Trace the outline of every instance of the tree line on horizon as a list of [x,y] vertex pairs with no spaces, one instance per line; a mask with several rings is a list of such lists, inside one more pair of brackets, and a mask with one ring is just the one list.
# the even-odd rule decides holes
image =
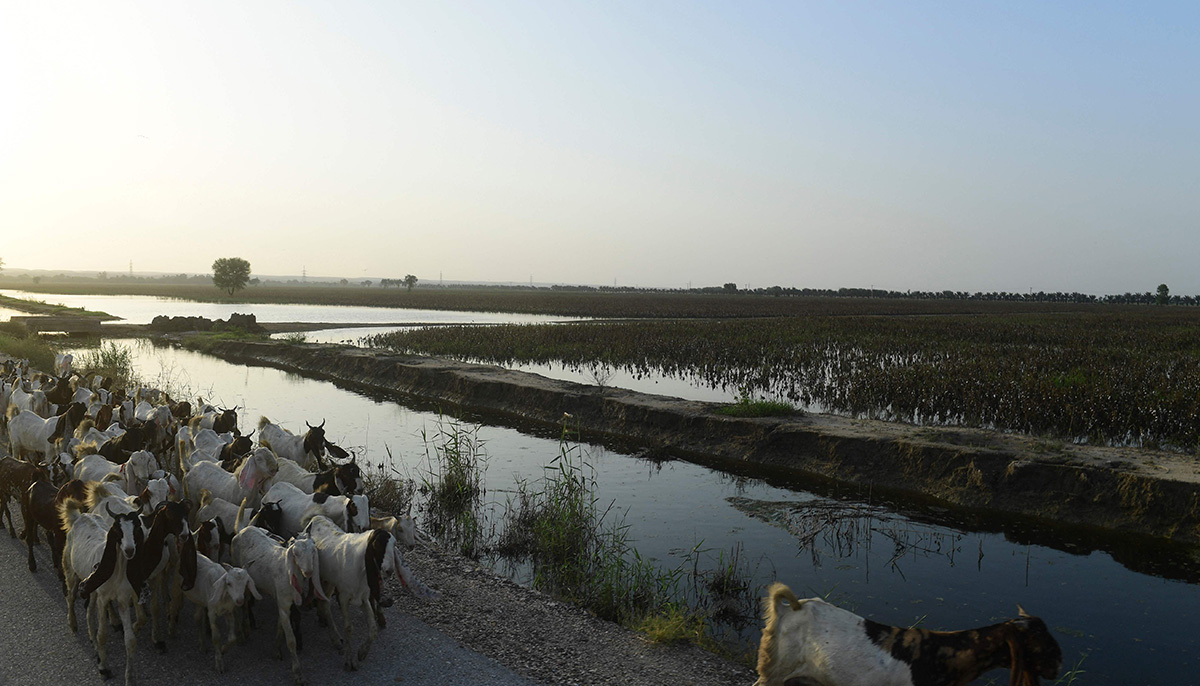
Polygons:
[[[820,297],[1021,302],[1030,303],[1077,303],[1200,306],[1200,295],[1170,295],[1166,284],[1160,284],[1155,292],[1096,295],[1087,293],[1054,291],[992,292],[897,290],[866,288],[804,288],[773,286],[758,288],[738,288],[735,283],[693,288],[659,288],[632,286],[607,286],[565,285],[537,286],[518,284],[422,283],[419,288],[541,290],[575,292],[735,294],[787,297]],[[32,275],[12,276],[0,272],[0,279],[7,281],[29,280],[38,285],[44,280],[74,283],[99,281],[109,283],[212,284],[214,274],[164,274],[157,276],[143,276],[121,273],[100,272],[93,276],[59,273],[52,276]],[[248,285],[334,285],[336,281],[320,280],[305,283],[296,279],[282,280],[252,278]],[[411,274],[402,279],[383,279],[378,282],[379,287],[404,287],[411,291],[419,280]],[[376,284],[367,279],[358,284],[364,288]],[[341,285],[349,285],[344,278]]]

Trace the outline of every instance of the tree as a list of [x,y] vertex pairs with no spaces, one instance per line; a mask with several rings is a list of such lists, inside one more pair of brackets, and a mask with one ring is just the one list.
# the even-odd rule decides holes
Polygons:
[[219,258],[213,264],[213,282],[216,287],[227,292],[231,297],[236,291],[245,287],[249,281],[251,267],[249,262],[239,257]]
[[407,288],[410,292],[419,279],[416,276],[411,274],[407,274],[402,281],[402,282]]
[[736,293],[738,290],[736,283],[731,282],[723,284],[723,290],[728,293]]
[[1169,302],[1169,288],[1165,283],[1159,285],[1157,289],[1157,295],[1155,299],[1156,304],[1161,305],[1167,305]]

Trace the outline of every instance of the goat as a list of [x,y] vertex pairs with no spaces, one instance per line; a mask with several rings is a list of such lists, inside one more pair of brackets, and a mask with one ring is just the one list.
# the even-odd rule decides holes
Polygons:
[[202,403],[201,413],[193,417],[189,423],[194,428],[208,428],[219,434],[230,432],[235,435],[240,435],[237,425],[237,419],[236,408],[229,409],[223,408],[217,409]]
[[282,511],[282,534],[286,537],[294,536],[303,529],[306,518],[319,513],[329,518],[345,532],[358,532],[369,528],[369,509],[365,496],[329,496],[323,493],[313,494],[305,493],[291,483],[281,482],[275,484],[263,497],[262,504],[278,503]]
[[68,498],[60,506],[60,516],[67,531],[63,554],[63,566],[67,589],[68,626],[73,633],[77,630],[75,611],[76,596],[92,595],[86,618],[89,636],[97,652],[99,673],[105,678],[112,676],[107,665],[108,612],[110,605],[115,603],[123,632],[126,651],[125,686],[133,684],[133,657],[136,646],[136,636],[130,614],[140,589],[132,586],[126,569],[142,544],[143,534],[137,514],[114,514],[110,511],[111,524],[98,514],[82,513],[80,501]]
[[[190,501],[185,500],[178,502],[164,502],[154,510],[149,529],[139,553],[129,565],[128,572],[131,584],[136,588],[149,583],[149,614],[152,621],[151,639],[158,652],[165,652],[166,646],[160,635],[159,619],[162,606],[167,600],[169,589],[167,582],[175,573],[167,570],[173,568],[172,562],[176,561],[179,569],[180,589],[185,592],[193,587],[197,578],[197,557],[188,522],[191,505]],[[136,633],[146,622],[146,612],[140,603],[137,607],[137,619],[134,629]],[[178,557],[170,553],[178,547],[182,549]]]
[[294,485],[306,493],[322,492],[331,495],[351,495],[362,492],[363,484],[360,469],[355,461],[333,467],[321,472],[307,471],[294,461],[287,458],[281,458],[279,471],[268,485],[268,489],[276,483],[285,482]]
[[40,390],[27,391],[22,383],[18,383],[12,388],[9,399],[9,404],[14,405],[21,411],[30,411],[45,419],[51,416],[50,405],[44,392]]
[[981,674],[994,668],[1009,667],[1011,686],[1038,686],[1040,678],[1056,678],[1062,664],[1062,652],[1042,620],[1028,615],[1018,605],[1019,618],[973,630],[943,632],[887,626],[865,619],[817,598],[799,600],[785,584],[773,583],[764,602],[765,625],[759,648],[757,686],[964,686]]
[[184,477],[185,493],[198,493],[203,489],[208,489],[214,496],[222,498],[230,502],[239,502],[248,497],[252,506],[256,505],[261,498],[261,488],[269,478],[278,471],[278,460],[270,449],[260,447],[232,474],[223,470],[219,465],[209,462],[199,462],[190,469]]
[[231,547],[233,560],[249,573],[260,591],[276,600],[277,618],[276,638],[281,658],[283,650],[282,638],[291,656],[293,677],[299,685],[304,683],[297,652],[297,637],[291,622],[292,610],[302,605],[309,591],[320,601],[327,601],[322,587],[319,556],[315,543],[308,535],[301,535],[285,545],[264,530],[251,525],[235,534]]
[[37,465],[9,457],[0,458],[0,528],[4,520],[7,516],[10,536],[16,538],[15,526],[8,505],[9,497],[15,498],[19,504],[23,493],[34,480],[49,478],[44,469]]
[[17,411],[16,406],[10,406],[7,411],[10,448],[10,454],[15,457],[22,457],[26,451],[45,457],[58,453],[53,445],[56,440],[67,438],[72,435],[76,427],[84,418],[87,408],[80,403],[70,403],[62,414],[45,419],[31,411]]
[[55,374],[60,377],[67,377],[71,372],[73,360],[73,355],[69,353],[55,354],[54,368]]
[[136,452],[124,463],[116,465],[99,455],[86,455],[76,462],[74,472],[75,478],[86,481],[103,481],[110,475],[118,475],[118,483],[127,494],[138,494],[145,488],[152,475],[159,468],[154,455],[148,451],[141,450]]
[[[204,620],[206,616],[214,651],[215,667],[220,674],[225,671],[223,654],[235,641],[236,622],[233,615],[235,608],[243,606],[247,594],[258,600],[261,596],[251,575],[244,569],[214,562],[203,555],[196,555],[197,569],[195,586],[184,590],[183,595],[196,606],[195,616],[198,629],[198,637],[202,650],[204,649]],[[217,619],[222,616],[229,617],[229,636],[227,641],[221,642]],[[172,626],[177,619],[178,608],[172,605]]]
[[324,428],[325,421],[315,427],[307,423],[308,431],[302,436],[297,436],[286,429],[272,423],[266,416],[261,416],[259,422],[260,444],[270,446],[279,456],[291,459],[308,470],[323,470],[325,466],[322,459],[325,453],[326,443]]
[[[329,601],[318,602],[318,606],[329,627],[334,646],[343,652],[345,669],[353,671],[366,656],[378,632],[380,611],[379,606],[382,579],[392,572],[396,572],[403,584],[419,596],[433,597],[438,594],[423,585],[403,566],[393,538],[385,531],[379,530],[357,533],[344,533],[331,519],[317,514],[307,524],[305,531],[313,538],[319,553],[321,579],[327,597],[337,596],[342,615],[345,632],[345,640],[339,634],[330,616]],[[367,617],[368,637],[358,650],[354,651],[350,609],[355,604],[361,605]]]
[[62,526],[57,507],[59,490],[48,480],[39,476],[22,492],[21,507],[24,523],[24,529],[22,536],[26,543],[28,552],[27,564],[30,572],[36,572],[37,568],[32,546],[38,541],[37,531],[39,524],[45,531],[51,554],[51,559],[60,582],[65,584],[62,568],[62,552],[65,541],[65,531]]
[[418,543],[427,546],[432,542],[417,529],[415,521],[411,516],[406,514],[399,517],[391,516],[382,517],[376,516],[369,516],[369,528],[387,531],[396,539],[397,543],[409,548],[413,547]]

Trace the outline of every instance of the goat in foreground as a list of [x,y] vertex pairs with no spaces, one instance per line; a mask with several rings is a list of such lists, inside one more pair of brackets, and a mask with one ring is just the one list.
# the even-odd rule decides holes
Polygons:
[[132,613],[140,588],[134,586],[127,574],[127,567],[133,560],[143,542],[143,531],[137,513],[121,514],[107,510],[107,518],[97,514],[82,512],[82,503],[68,497],[60,506],[60,515],[67,532],[63,554],[63,565],[67,589],[68,626],[73,633],[76,629],[75,602],[77,596],[93,595],[87,609],[88,633],[97,653],[99,673],[106,678],[111,676],[107,663],[107,647],[110,607],[115,604],[123,632],[126,651],[125,679],[128,686],[133,683],[133,658],[136,642]]
[[1062,665],[1062,651],[1042,620],[1028,615],[1019,608],[1020,618],[976,629],[944,632],[888,626],[865,619],[817,598],[799,600],[786,585],[777,582],[770,587],[765,603],[765,624],[759,649],[757,686],[965,686],[981,674],[996,668],[1010,668],[1010,686],[1038,686],[1040,678],[1055,679]]

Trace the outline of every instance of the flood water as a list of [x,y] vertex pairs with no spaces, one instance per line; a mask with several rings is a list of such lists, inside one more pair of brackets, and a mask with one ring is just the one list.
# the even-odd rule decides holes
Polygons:
[[580,318],[484,312],[461,312],[380,307],[245,303],[237,304],[201,302],[151,296],[69,295],[35,293],[16,290],[0,289],[0,295],[17,298],[38,300],[112,314],[131,324],[149,324],[155,316],[199,316],[211,319],[227,319],[231,313],[254,314],[259,322],[299,322],[380,324],[393,323],[416,324],[450,324],[544,323],[576,320]]
[[[1082,661],[1078,684],[1196,684],[1200,636],[1193,623],[1200,614],[1200,588],[1194,564],[1167,551],[1126,539],[1020,521],[980,519],[969,514],[891,504],[760,474],[731,475],[686,462],[651,463],[615,446],[589,443],[585,434],[578,450],[595,469],[599,499],[622,516],[641,555],[673,569],[698,545],[703,549],[701,568],[739,547],[752,583],[760,587],[778,578],[803,597],[818,595],[879,622],[936,629],[971,628],[1015,617],[1017,603],[1045,620],[1063,649],[1066,670]],[[200,393],[221,406],[239,405],[242,429],[249,432],[262,414],[295,431],[325,420],[328,439],[371,460],[381,459],[389,448],[404,473],[417,479],[426,466],[423,433],[436,433],[439,420],[436,410],[411,399],[369,393],[268,368],[233,365],[206,355],[134,341],[117,341],[134,349],[136,369],[143,378],[183,398]],[[469,416],[486,448],[486,500],[503,505],[518,479],[535,480],[560,450],[560,443],[542,430],[511,426],[496,418]],[[757,643],[757,622],[742,636],[747,644]],[[1004,683],[1008,676],[994,671],[996,683]]]

